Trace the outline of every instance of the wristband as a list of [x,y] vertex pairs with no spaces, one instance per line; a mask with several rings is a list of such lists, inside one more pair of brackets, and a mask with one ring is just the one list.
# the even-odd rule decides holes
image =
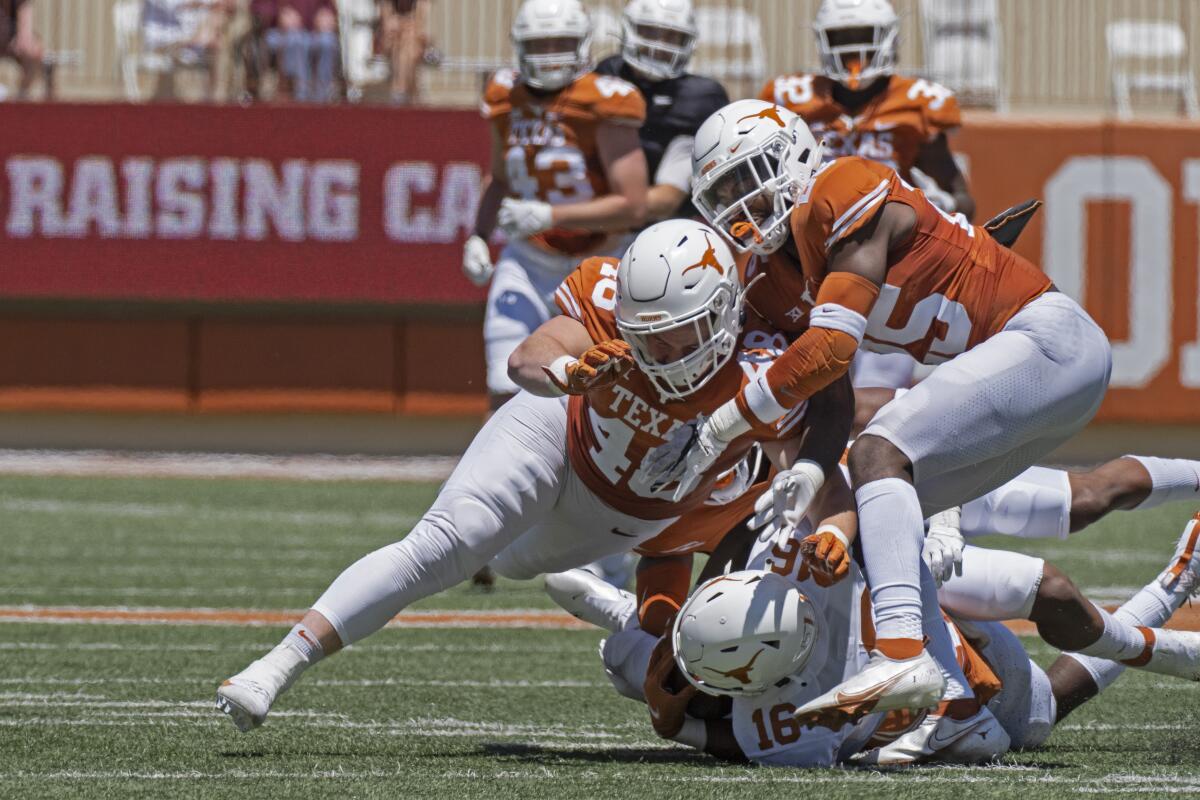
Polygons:
[[567,393],[560,387],[568,385],[567,367],[578,360],[574,357],[565,354],[560,356],[550,363],[546,368],[553,376],[558,383],[551,381],[551,388],[557,396],[561,396]]
[[816,530],[814,535],[819,535],[823,533],[830,533],[839,541],[848,552],[850,549],[850,543],[847,535],[837,526],[830,523],[826,523],[819,526]]
[[752,426],[750,422],[745,418],[735,402],[731,400],[718,407],[709,418],[706,424],[714,437],[722,442],[727,443],[750,431]]
[[679,731],[671,740],[703,751],[707,743],[707,726],[704,720],[686,717]]

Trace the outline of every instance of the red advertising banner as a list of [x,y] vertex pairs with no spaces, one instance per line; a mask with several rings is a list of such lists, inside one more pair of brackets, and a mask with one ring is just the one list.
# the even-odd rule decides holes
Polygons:
[[[470,228],[488,148],[487,127],[475,112],[354,108],[22,105],[0,104],[0,298],[176,301],[410,304],[480,304],[484,294],[460,276],[461,243]],[[968,170],[981,219],[1025,198],[1041,197],[1047,205],[1026,231],[1017,249],[1043,267],[1062,290],[1080,299],[1106,330],[1115,346],[1112,386],[1100,420],[1200,423],[1200,125],[1072,120],[1056,122],[973,115],[953,142]],[[18,369],[1,383],[74,385],[72,374],[46,379]],[[460,337],[478,348],[478,319],[473,316]],[[383,362],[408,361],[380,344]],[[124,385],[130,378],[90,378],[90,383]],[[261,373],[256,361],[245,366],[246,375]],[[447,373],[446,382],[474,386]],[[342,378],[320,378],[335,387]]]
[[472,226],[481,171],[489,150],[486,123],[472,112],[349,107],[323,108],[0,104],[0,161],[5,169],[0,187],[0,297],[78,298],[124,300],[298,301],[396,303],[477,303],[484,296],[460,275],[461,243]]

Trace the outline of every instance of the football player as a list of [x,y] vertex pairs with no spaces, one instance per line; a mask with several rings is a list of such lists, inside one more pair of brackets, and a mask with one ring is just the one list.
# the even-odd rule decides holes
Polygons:
[[691,0],[630,0],[623,11],[621,51],[599,62],[597,73],[617,76],[637,86],[647,102],[647,118],[640,131],[641,143],[647,159],[651,183],[647,196],[647,219],[652,221],[674,217],[694,217],[695,211],[690,202],[691,150],[694,134],[706,118],[729,102],[726,92],[718,81],[686,72],[697,41],[698,29]]
[[[1104,625],[1067,576],[1035,557],[969,547],[962,574],[942,586],[937,601],[953,616],[958,660],[978,693],[976,704],[948,703],[929,715],[871,714],[852,719],[833,714],[806,725],[794,719],[797,707],[864,666],[874,637],[862,575],[842,552],[837,575],[803,543],[809,522],[756,544],[742,571],[709,580],[684,605],[669,636],[659,639],[639,629],[631,596],[590,602],[582,585],[567,608],[614,633],[600,646],[605,668],[620,694],[650,703],[655,731],[724,759],[793,766],[829,766],[851,759],[860,764],[899,765],[931,760],[965,762],[984,760],[1012,748],[1036,748],[1069,712],[1110,685],[1128,665],[1194,681],[1200,674],[1200,634],[1158,629],[1200,586],[1200,567],[1194,558],[1200,527],[1200,514],[1185,527],[1169,566],[1111,616],[1168,641],[1122,662],[1067,653],[1043,673],[999,620],[1031,619],[1044,639],[1060,648],[1093,634]],[[733,698],[733,704],[695,703],[697,692]],[[613,590],[591,588],[593,599]]]
[[[705,501],[722,473],[739,462],[756,442],[770,443],[779,460],[803,457],[833,472],[852,419],[847,403],[838,419],[807,420],[805,405],[740,437],[684,492],[650,487],[643,462],[647,453],[698,413],[707,413],[732,396],[786,347],[786,339],[758,322],[743,331],[743,287],[732,253],[715,231],[699,222],[674,220],[643,230],[622,259],[588,258],[561,285],[554,295],[565,314],[547,321],[514,352],[509,364],[514,382],[526,389],[494,414],[477,435],[427,513],[404,539],[379,549],[346,568],[277,647],[220,686],[217,704],[243,732],[261,724],[278,696],[317,660],[378,630],[410,603],[462,581],[489,560],[500,575],[521,579],[569,569],[641,544]],[[813,428],[835,430],[828,440],[805,435]]]
[[[585,256],[622,253],[628,241],[627,232],[641,226],[645,214],[647,170],[637,131],[645,119],[645,102],[635,86],[621,79],[588,71],[591,22],[578,0],[525,0],[519,9],[510,32],[520,69],[497,72],[485,90],[482,112],[491,125],[491,172],[484,180],[474,230],[465,243],[463,269],[468,278],[481,287],[491,281],[484,322],[488,388],[493,410],[518,391],[507,375],[507,358],[522,340],[557,311],[552,296],[562,280]],[[487,240],[497,225],[508,235],[508,243],[493,268]]]
[[[961,112],[953,91],[930,81],[893,74],[897,59],[899,20],[888,0],[823,0],[813,24],[823,74],[796,73],[778,76],[765,84],[759,98],[789,109],[803,118],[818,139],[823,139],[826,160],[851,154],[886,164],[923,191],[929,200],[947,213],[962,212],[969,221],[974,217],[975,203],[951,152],[947,136],[961,125]],[[916,361],[902,353],[866,353],[855,361],[851,374],[856,387],[907,387],[913,380]]]
[[[959,215],[947,215],[887,166],[853,156],[822,164],[821,148],[799,116],[765,101],[745,100],[730,105],[705,122],[695,138],[693,199],[704,217],[750,259],[747,276],[764,275],[748,292],[748,305],[775,326],[798,334],[786,353],[733,400],[676,432],[647,461],[652,485],[688,487],[689,476],[715,462],[729,441],[764,421],[779,418],[829,382],[845,375],[860,345],[877,352],[905,352],[935,367],[921,383],[882,408],[851,448],[849,458],[879,639],[870,663],[850,681],[804,710],[818,712],[841,705],[838,696],[871,697],[880,709],[903,708],[944,684],[950,699],[971,694],[948,652],[924,648],[921,560],[925,518],[987,493],[1011,479],[1079,431],[1099,409],[1111,374],[1111,351],[1106,335],[1074,300],[1059,292],[1043,272]],[[1091,655],[1114,658],[1135,643],[1123,640]]]

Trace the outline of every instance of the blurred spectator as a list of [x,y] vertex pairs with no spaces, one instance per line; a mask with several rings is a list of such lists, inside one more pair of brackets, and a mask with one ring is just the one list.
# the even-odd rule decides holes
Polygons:
[[428,28],[430,0],[379,0],[384,49],[391,61],[392,71],[391,101],[394,105],[407,105],[417,101],[419,92],[417,71],[429,46]]
[[276,58],[282,78],[281,94],[302,102],[331,102],[334,98],[334,84],[337,71],[339,51],[335,0],[252,0],[251,9],[256,25],[261,25],[266,43]]
[[[212,100],[217,82],[216,71],[229,19],[236,12],[237,0],[144,0],[142,15],[142,45],[144,51],[159,54],[170,59],[172,65],[204,69],[207,74],[204,98]],[[169,70],[161,74],[156,96],[174,96],[174,70]]]
[[[18,99],[27,99],[32,84],[44,69],[45,49],[33,26],[33,3],[28,0],[0,0],[0,57],[12,58],[19,63],[21,74],[18,89]],[[52,99],[50,86],[47,82],[47,99]]]

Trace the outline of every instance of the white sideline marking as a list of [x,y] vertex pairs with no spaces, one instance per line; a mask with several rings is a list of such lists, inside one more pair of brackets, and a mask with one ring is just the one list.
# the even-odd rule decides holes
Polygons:
[[[544,688],[609,688],[610,684],[606,682],[567,680],[534,681],[530,680],[501,680],[477,681],[433,680],[389,678],[385,679],[317,679],[305,682],[309,686],[342,687],[402,687],[533,689]],[[216,686],[216,677],[190,678],[148,678],[144,677],[72,678],[35,676],[0,678],[0,685],[57,686],[102,686],[107,684],[126,685],[189,685]]]
[[[409,528],[420,518],[412,515],[377,512],[351,513],[332,511],[288,511],[243,507],[232,508],[180,503],[137,503],[61,500],[12,496],[0,496],[0,510],[19,513],[74,514],[131,518],[145,518],[154,519],[176,517],[211,520],[254,521],[269,523],[283,523],[306,526],[365,526],[391,528]],[[168,544],[179,544],[179,540],[167,540]]]
[[340,480],[441,481],[448,477],[458,460],[456,456],[360,456],[300,455],[280,456],[218,453],[214,454],[169,452],[130,452],[95,450],[34,450],[0,449],[0,474],[153,477],[237,477],[324,481]]
[[[424,643],[407,645],[397,644],[378,644],[373,642],[366,645],[348,646],[338,652],[360,654],[383,653],[471,653],[516,654],[595,655],[595,647],[590,644],[576,648],[558,646],[489,644],[467,645]],[[0,651],[79,651],[182,652],[268,651],[279,642],[223,645],[202,645],[168,644],[155,645],[114,642],[92,642],[88,643],[72,642],[53,643],[39,642],[0,642]]]

